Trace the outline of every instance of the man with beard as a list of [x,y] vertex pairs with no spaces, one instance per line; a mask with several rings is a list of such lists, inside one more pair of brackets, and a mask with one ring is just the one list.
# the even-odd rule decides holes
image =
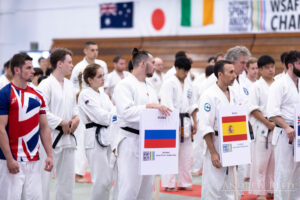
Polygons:
[[233,188],[227,188],[229,187],[233,187],[233,172],[232,168],[229,169],[221,166],[219,151],[218,124],[218,113],[221,108],[231,105],[236,105],[236,98],[230,85],[232,85],[236,77],[236,76],[233,64],[229,61],[219,61],[215,64],[214,73],[218,80],[208,89],[204,92],[200,99],[199,116],[202,116],[201,121],[199,124],[199,131],[202,135],[206,143],[207,149],[204,150],[203,172],[202,183],[202,199],[226,200],[230,200],[234,198]]
[[275,160],[274,199],[278,200],[295,199],[300,199],[300,163],[294,162],[293,141],[295,137],[294,120],[295,108],[300,102],[299,87],[300,83],[299,79],[300,75],[300,51],[290,51],[285,58],[285,64],[288,69],[286,74],[281,78],[277,80],[271,85],[269,95],[267,107],[267,115],[271,120],[275,122],[276,126],[273,132],[273,143],[275,146],[274,150]]
[[165,106],[158,104],[158,99],[154,90],[146,80],[146,77],[151,77],[154,71],[153,64],[153,59],[152,55],[145,51],[140,51],[134,47],[132,54],[132,61],[133,67],[132,76],[128,76],[119,82],[114,91],[113,98],[116,106],[120,129],[119,134],[123,136],[123,140],[118,145],[118,191],[119,191],[118,198],[120,200],[152,200],[153,184],[154,176],[142,176],[138,174],[139,160],[139,130],[140,113],[145,109],[158,109],[162,114],[167,115],[172,111]]

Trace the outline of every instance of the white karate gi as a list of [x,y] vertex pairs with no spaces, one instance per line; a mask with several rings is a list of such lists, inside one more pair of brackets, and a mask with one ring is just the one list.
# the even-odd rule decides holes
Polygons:
[[[275,163],[274,186],[274,199],[279,200],[296,199],[300,199],[300,163],[295,163],[293,156],[293,144],[289,144],[289,140],[285,131],[281,128],[275,127],[273,134],[273,139],[272,143],[275,145],[274,149]],[[278,116],[282,117],[285,122],[291,126],[295,125],[294,124],[294,118],[295,106],[300,103],[300,98],[299,91],[296,87],[293,81],[287,73],[283,77],[277,80],[272,84],[270,88],[268,101],[267,106],[267,115],[270,119],[270,117]],[[298,89],[300,84],[299,78],[298,80]]]
[[[203,151],[205,152],[203,165],[202,186],[202,199],[209,200],[223,200],[227,199],[230,200],[234,199],[233,174],[232,167],[228,167],[228,176],[226,173],[227,168],[217,168],[213,166],[211,159],[211,155],[208,149]],[[217,113],[221,107],[229,105],[237,105],[237,102],[231,88],[229,88],[230,96],[230,102],[227,98],[223,91],[215,84],[214,84],[204,92],[200,99],[199,115],[204,117],[199,125],[200,131],[203,137],[209,133],[213,133],[213,141],[216,150],[219,154],[219,138],[213,132],[218,131],[218,126]]]
[[[75,132],[74,134],[77,138],[77,148],[75,151],[75,173],[79,175],[84,175],[86,171],[87,165],[87,159],[85,155],[84,140],[83,142],[85,128],[81,121],[83,120],[81,120],[78,127]],[[76,90],[76,92],[79,92],[79,87],[78,76],[81,71],[83,73],[84,69],[89,65],[85,58],[83,58],[83,60],[76,64],[73,69],[72,72],[70,80],[72,81]],[[103,69],[104,70],[104,74],[107,74],[108,71],[106,62],[105,62],[101,60],[95,59],[95,63],[100,65]],[[86,88],[88,86],[87,85],[82,77],[82,88]],[[81,119],[82,117],[79,113],[79,118]]]
[[151,83],[159,98],[160,100],[160,90],[163,83],[164,78],[165,74],[164,73],[160,73],[162,74],[160,75],[159,76],[157,72],[154,72],[152,77],[151,78],[147,78]]
[[[250,193],[259,195],[263,195],[267,193],[273,193],[274,173],[274,151],[272,143],[272,132],[268,133],[268,129],[263,123],[256,119],[254,119],[252,124],[254,135],[255,140],[253,142],[251,152],[252,150],[252,158],[250,178]],[[256,107],[261,112],[263,116],[267,117],[266,111],[268,98],[270,87],[266,81],[262,77],[254,83],[250,92],[249,99],[249,103]]]
[[[138,174],[139,158],[139,135],[120,129],[119,133],[124,138],[119,145],[118,152],[118,189],[119,191],[118,200],[151,200],[152,196],[154,180],[154,176],[141,176]],[[146,82],[141,82],[134,76],[128,76],[119,83],[115,88],[113,98],[116,104],[118,119],[118,123],[120,127],[130,127],[138,130],[139,128],[140,112],[146,108],[146,104],[153,103],[159,103],[154,89]]]
[[[198,108],[196,102],[195,95],[192,83],[186,78],[184,81],[184,86],[183,88],[178,78],[174,75],[164,82],[161,89],[161,104],[166,106],[173,110],[177,109],[181,113],[188,113],[190,116],[194,110]],[[178,187],[192,187],[192,178],[193,154],[193,150],[192,146],[191,135],[192,119],[185,117],[184,120],[184,142],[179,144],[179,150],[178,183]],[[175,174],[171,175],[162,175],[162,186],[164,187],[175,188],[176,184],[175,179]],[[179,131],[179,139],[182,131]]]
[[[92,183],[93,183],[91,194],[91,199],[94,200],[99,199],[108,200],[111,187],[112,187],[112,169],[109,165],[110,160],[111,156],[111,151],[110,146],[106,147],[100,146],[96,140],[95,135],[96,127],[86,129],[84,136],[84,142],[87,156],[91,172]],[[79,111],[83,117],[82,119],[84,124],[87,124],[93,122],[97,124],[107,126],[111,125],[112,121],[113,115],[116,114],[115,109],[107,94],[102,91],[98,92],[94,91],[92,88],[88,87],[88,88],[81,90],[78,100]],[[109,145],[111,142],[110,131],[109,127],[100,129],[101,139],[105,144]]]
[[283,77],[285,77],[283,76],[287,73],[283,71],[283,72],[280,73],[275,76],[274,79],[277,80]]
[[1,89],[5,86],[11,82],[7,79],[7,78],[5,74],[4,74],[0,76],[0,89]]
[[[69,121],[78,113],[76,102],[75,90],[71,81],[65,78],[63,88],[60,84],[56,78],[51,74],[49,77],[41,82],[38,88],[42,93],[46,103],[47,107],[47,116],[48,122],[51,129],[52,144],[58,135],[59,131],[54,129],[60,124],[62,120]],[[55,149],[53,149],[53,155],[55,175],[56,189],[56,199],[67,200],[73,200],[74,176],[74,156],[76,147],[76,143],[75,139],[72,135],[68,134],[69,135],[63,135],[57,144]],[[51,173],[47,172],[43,170],[42,175],[42,183],[44,200],[49,199],[49,190],[51,177]],[[43,155],[43,150],[41,154],[41,158]],[[43,158],[40,160],[44,160]]]
[[[105,80],[104,89],[105,87],[105,92],[111,97],[112,97],[114,89],[118,82],[120,82],[122,79],[116,71],[117,70],[113,70],[112,72],[108,74]],[[130,73],[126,71],[123,71],[124,78],[126,78]]]

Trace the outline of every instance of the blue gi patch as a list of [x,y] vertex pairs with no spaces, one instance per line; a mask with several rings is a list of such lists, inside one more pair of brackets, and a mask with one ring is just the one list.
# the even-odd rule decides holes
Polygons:
[[192,98],[192,93],[193,95],[192,89],[188,89],[187,94],[187,96],[189,99]]
[[244,86],[243,90],[246,95],[249,95],[249,92],[248,91]]
[[117,116],[115,114],[112,118],[112,122],[113,122],[117,121]]
[[87,100],[86,99],[85,104],[88,104],[89,102],[89,100]]
[[209,103],[205,103],[204,105],[204,109],[207,113],[208,112],[211,110],[211,105]]

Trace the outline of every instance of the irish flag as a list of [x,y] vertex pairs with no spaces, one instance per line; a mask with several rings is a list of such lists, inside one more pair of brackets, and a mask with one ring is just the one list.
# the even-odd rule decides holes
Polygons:
[[176,146],[176,130],[145,130],[145,135],[144,148],[175,148]]
[[198,26],[204,26],[209,25],[214,23],[214,0],[181,0],[181,25],[186,27],[193,26],[197,27]]
[[244,115],[240,116],[232,116],[222,117],[222,126],[223,138],[223,142],[229,142],[238,141],[247,140],[247,125],[246,116]]

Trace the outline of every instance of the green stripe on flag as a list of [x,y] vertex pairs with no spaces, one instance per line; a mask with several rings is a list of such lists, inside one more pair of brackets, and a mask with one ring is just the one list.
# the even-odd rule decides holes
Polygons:
[[184,26],[191,26],[191,0],[181,0],[181,25]]

